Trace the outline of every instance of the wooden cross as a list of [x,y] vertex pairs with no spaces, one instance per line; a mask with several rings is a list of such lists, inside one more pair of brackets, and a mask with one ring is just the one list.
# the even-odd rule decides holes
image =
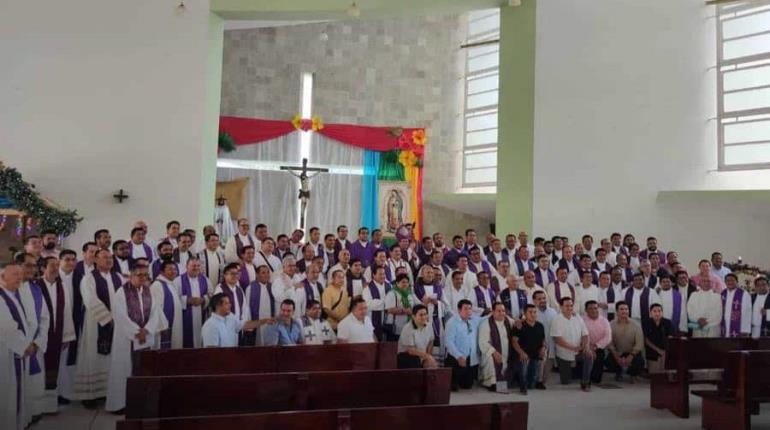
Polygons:
[[118,200],[119,203],[122,203],[124,199],[125,200],[129,198],[129,195],[124,193],[124,189],[120,189],[118,193],[113,195],[114,198]]
[[307,334],[306,333],[305,338],[310,340],[311,342],[315,336],[316,337],[315,333],[311,331]]
[[[307,158],[303,158],[302,162],[302,166],[280,166],[280,170],[286,171],[301,180],[300,181],[299,198],[301,202],[300,225],[300,229],[304,231],[307,205],[310,199],[310,179],[319,174],[329,172],[329,169],[323,168],[311,168],[307,167]],[[308,172],[314,172],[309,176]]]

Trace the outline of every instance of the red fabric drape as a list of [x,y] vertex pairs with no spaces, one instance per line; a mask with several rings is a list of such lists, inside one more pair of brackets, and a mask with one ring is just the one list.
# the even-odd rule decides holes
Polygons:
[[405,150],[413,150],[417,156],[422,156],[424,151],[424,146],[414,144],[412,140],[412,132],[418,129],[410,128],[404,128],[403,131],[404,138],[394,137],[390,134],[390,128],[386,127],[363,126],[344,124],[325,124],[323,129],[319,130],[318,133],[330,138],[341,142],[347,144],[365,149],[382,152],[398,149]]
[[268,120],[225,116],[221,116],[219,126],[220,132],[225,132],[229,134],[237,145],[243,145],[259,143],[280,137],[296,130],[290,121]]

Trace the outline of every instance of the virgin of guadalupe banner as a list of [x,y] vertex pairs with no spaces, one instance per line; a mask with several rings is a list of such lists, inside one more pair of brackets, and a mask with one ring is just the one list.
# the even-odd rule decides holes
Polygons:
[[378,182],[379,188],[378,194],[379,202],[379,226],[385,238],[395,238],[398,228],[412,220],[412,192],[410,183],[403,181],[381,181]]

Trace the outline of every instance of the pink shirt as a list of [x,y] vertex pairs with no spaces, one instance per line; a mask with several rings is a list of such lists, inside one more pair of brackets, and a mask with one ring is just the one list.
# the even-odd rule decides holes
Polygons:
[[699,287],[701,286],[702,279],[708,277],[710,281],[711,286],[714,291],[719,294],[726,288],[723,280],[718,276],[712,273],[705,275],[699,273],[691,277],[692,282]]
[[585,315],[584,314],[583,319],[589,333],[590,344],[599,349],[604,349],[611,343],[612,339],[610,324],[606,318],[600,315],[596,320],[592,319]]

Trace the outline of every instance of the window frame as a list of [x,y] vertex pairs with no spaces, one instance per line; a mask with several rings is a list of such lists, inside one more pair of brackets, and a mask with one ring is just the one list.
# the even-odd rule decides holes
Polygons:
[[[725,144],[725,128],[730,125],[764,121],[770,121],[770,106],[725,112],[725,96],[734,93],[770,88],[770,84],[757,87],[748,87],[737,90],[724,91],[724,80],[727,73],[770,65],[770,48],[762,53],[728,59],[724,59],[724,43],[765,34],[770,34],[770,30],[766,30],[728,38],[723,38],[723,22],[763,13],[770,12],[770,0],[747,2],[740,4],[716,5],[716,47],[717,113],[716,117],[717,125],[717,143],[718,171],[766,170],[770,168],[770,162],[764,162],[740,164],[725,164],[725,147],[747,145],[770,144],[770,140],[749,141],[730,144]],[[765,7],[756,11],[751,10]]]
[[[500,30],[499,23],[500,9],[490,9],[488,13],[478,16],[474,20],[486,19],[494,15],[498,15],[498,28],[470,35],[470,25],[472,21],[469,14],[467,26],[468,32],[466,43],[470,44],[483,43],[473,47],[466,47],[466,51],[463,80],[463,112],[462,116],[463,126],[463,141],[461,153],[461,189],[469,189],[487,187],[496,187],[498,181],[482,182],[470,182],[466,181],[467,172],[486,170],[497,168],[497,161],[494,166],[474,167],[467,167],[467,157],[471,155],[494,152],[496,158],[498,150],[499,136],[494,143],[486,143],[478,145],[468,146],[468,119],[477,116],[492,114],[499,114],[499,34]],[[471,72],[469,68],[470,59],[489,54],[481,54],[473,57],[470,50],[478,46],[497,46],[496,52],[498,57],[497,66],[481,69]],[[474,79],[480,79],[491,76],[497,76],[498,84],[497,89],[478,92],[469,94],[469,82]],[[468,108],[469,97],[492,92],[496,92],[498,96],[498,102],[494,104],[476,107],[472,109]],[[494,130],[498,130],[498,126],[497,126],[469,131],[476,132]]]

